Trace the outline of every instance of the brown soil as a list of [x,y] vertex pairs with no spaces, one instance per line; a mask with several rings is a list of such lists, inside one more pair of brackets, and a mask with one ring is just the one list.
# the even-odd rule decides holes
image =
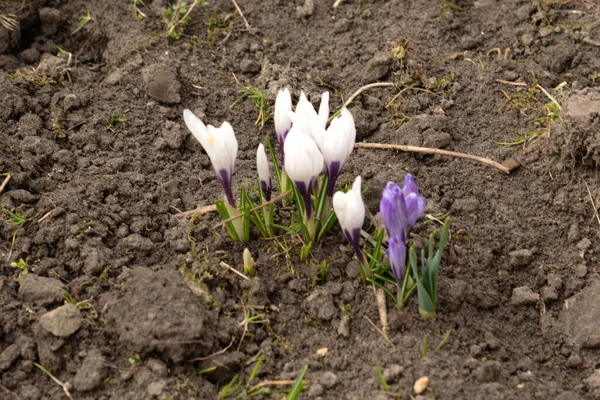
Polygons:
[[[248,30],[229,0],[214,0],[193,10],[188,29],[179,41],[166,37],[163,12],[168,0],[146,0],[139,21],[127,0],[3,0],[0,14],[14,14],[21,28],[12,32],[0,27],[0,172],[12,176],[0,195],[1,206],[27,218],[20,229],[3,210],[0,226],[0,398],[65,399],[64,391],[33,364],[38,362],[68,386],[74,399],[211,399],[237,373],[245,382],[260,354],[265,357],[253,384],[269,380],[293,380],[305,364],[309,366],[303,399],[410,398],[415,380],[427,375],[430,386],[421,399],[600,399],[600,266],[596,205],[600,204],[600,178],[597,172],[600,149],[600,6],[595,0],[479,0],[474,2],[345,0],[334,10],[332,1],[237,1],[250,25]],[[246,281],[219,265],[221,261],[240,269],[243,245],[230,241],[213,213],[186,220],[176,213],[212,203],[222,193],[206,155],[185,127],[181,112],[188,107],[208,124],[232,123],[240,143],[233,188],[254,177],[256,147],[268,135],[274,139],[273,122],[256,127],[257,110],[249,99],[235,103],[241,91],[232,76],[266,91],[271,107],[277,90],[288,85],[296,98],[302,88],[316,105],[321,91],[330,90],[334,110],[366,82],[391,81],[397,87],[366,90],[350,107],[356,121],[358,141],[428,146],[480,155],[499,161],[515,158],[522,166],[507,176],[487,166],[460,159],[357,148],[339,180],[345,184],[362,175],[367,207],[375,213],[386,181],[401,181],[408,171],[415,176],[432,215],[451,214],[454,234],[441,268],[438,318],[431,322],[418,316],[416,298],[402,311],[388,299],[389,343],[367,320],[380,324],[373,288],[363,284],[337,226],[314,250],[310,263],[299,262],[299,242],[287,235],[279,239],[291,247],[289,260],[277,242],[254,239],[248,246],[257,261],[257,278]],[[562,104],[561,119],[541,122],[551,101],[536,83]],[[542,129],[536,141],[510,148],[497,145]],[[381,366],[392,394],[383,393],[375,365]],[[40,318],[63,304],[66,297],[79,304],[80,316],[70,306]],[[423,238],[435,225],[419,222],[414,232]],[[322,261],[330,263],[326,282],[316,279]],[[392,49],[409,41],[404,58],[395,58]],[[89,6],[92,20],[72,35]],[[242,324],[245,314],[258,316],[258,323]],[[434,349],[451,328],[449,339],[441,350]],[[425,336],[429,344],[426,356],[421,356]],[[323,358],[315,353],[320,347],[329,349]]]

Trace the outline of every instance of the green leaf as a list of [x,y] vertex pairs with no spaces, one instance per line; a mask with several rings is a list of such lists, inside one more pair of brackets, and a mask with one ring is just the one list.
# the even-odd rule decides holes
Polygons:
[[416,282],[418,295],[419,311],[422,316],[426,318],[431,319],[435,318],[435,308],[434,304],[431,299],[421,280],[418,275],[417,259],[415,247],[413,245],[409,251],[409,262]]
[[[226,220],[230,218],[229,212],[228,212],[227,208],[222,200],[217,200],[215,203],[217,210],[217,211],[220,216],[222,220]],[[239,240],[237,233],[232,223],[230,222],[226,222],[225,226],[230,236],[233,240]]]
[[288,394],[288,396],[286,396],[286,400],[296,400],[302,391],[303,389],[303,380],[306,373],[308,369],[308,365],[305,365],[296,379]]

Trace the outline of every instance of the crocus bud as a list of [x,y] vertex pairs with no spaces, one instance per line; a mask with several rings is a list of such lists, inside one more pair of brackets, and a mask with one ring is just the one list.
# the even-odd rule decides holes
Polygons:
[[243,254],[243,268],[245,273],[250,276],[254,276],[255,272],[254,268],[255,262],[248,248],[245,248]]
[[316,181],[323,168],[323,157],[316,144],[312,138],[300,132],[295,124],[289,132],[284,145],[286,157],[285,158],[285,169],[288,176],[293,182],[304,199],[306,212],[306,220],[310,219],[312,210],[310,197],[313,185]]
[[384,190],[380,203],[380,209],[383,221],[390,238],[395,237],[399,237],[404,241],[409,230],[406,207],[404,200],[404,197],[401,190],[395,182],[388,182]]
[[286,88],[278,92],[275,103],[274,120],[276,134],[279,145],[282,152],[285,139],[291,127],[292,122],[291,118],[292,102],[291,96],[289,90]]
[[402,193],[403,194],[407,212],[407,218],[409,226],[412,227],[422,215],[426,207],[426,199],[419,195],[419,191],[413,176],[411,174],[407,174],[403,182]]
[[412,175],[408,174],[405,179],[402,190],[395,182],[388,182],[384,190],[380,204],[380,208],[385,226],[388,232],[390,238],[397,236],[406,240],[407,234],[424,211],[426,206],[426,202],[425,198],[419,195],[417,186]]
[[[319,134],[320,130],[324,130],[327,122],[329,107],[328,108],[329,96],[329,92],[323,92],[318,115],[312,104],[308,100],[303,91],[301,94],[292,118],[293,124],[300,132],[310,136],[316,142],[320,141],[320,138],[316,137],[315,134]],[[314,127],[315,125],[321,128],[313,134]]]
[[359,261],[363,264],[365,260],[359,244],[361,228],[364,222],[365,210],[361,194],[361,178],[359,175],[355,180],[350,190],[345,193],[338,190],[333,197],[333,207],[339,222],[346,238],[352,245]]
[[235,208],[235,201],[233,197],[231,186],[231,178],[234,170],[234,166],[237,155],[238,145],[233,129],[229,123],[224,121],[220,128],[216,128],[211,125],[207,126],[189,110],[185,108],[184,113],[184,120],[188,128],[203,147],[209,157],[216,174],[224,189],[228,203]]
[[263,144],[262,143],[258,145],[257,154],[257,168],[262,190],[266,200],[270,202],[271,196],[271,183],[270,174],[266,152]]
[[[328,178],[328,186],[327,191],[328,197],[332,197],[334,192],[336,183],[341,171],[353,149],[355,143],[356,131],[353,118],[350,112],[345,107],[338,118],[333,119],[327,131],[315,134],[315,137],[320,138],[320,142],[317,143],[323,155]],[[313,131],[318,132],[319,127],[313,126]]]
[[390,262],[392,271],[396,279],[399,288],[403,287],[402,286],[402,282],[406,261],[406,248],[403,237],[395,236],[389,239],[389,242],[387,254]]

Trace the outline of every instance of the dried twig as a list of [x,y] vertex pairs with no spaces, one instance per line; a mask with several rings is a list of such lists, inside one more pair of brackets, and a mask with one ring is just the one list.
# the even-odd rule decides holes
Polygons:
[[593,207],[594,213],[600,227],[600,217],[598,213],[597,209],[590,190],[588,185],[586,181],[584,179],[584,183],[586,187],[590,200],[591,203]]
[[199,207],[193,210],[188,211],[175,214],[176,217],[187,217],[193,215],[200,215],[212,212],[217,211],[217,210],[215,205],[208,205],[210,206],[205,206]]
[[520,165],[516,164],[511,168],[486,158],[468,154],[432,148],[428,148],[412,146],[388,144],[370,143],[356,143],[355,147],[359,148],[382,149],[400,150],[401,151],[450,156],[477,161],[495,168],[506,174],[508,174],[514,169]]
[[13,395],[16,394],[1,384],[0,385],[0,389],[1,389],[6,392],[5,393]]
[[382,327],[383,332],[387,334],[389,330],[387,311],[385,293],[381,288],[375,288],[375,294],[377,302],[377,306],[379,311],[380,320]]
[[236,1],[237,0],[232,0],[232,2],[234,5],[237,11],[243,20],[245,24],[246,28],[246,30],[250,30],[250,26],[246,18],[245,17]]
[[386,341],[393,345],[393,343],[389,338],[386,332],[385,332],[375,325],[371,319],[368,316],[364,315],[364,318],[379,332]]
[[[249,212],[253,212],[261,209],[272,203],[277,202],[287,197],[292,191],[291,189],[287,191],[274,198],[269,201],[263,203],[251,209]],[[215,228],[218,228],[225,225],[227,223],[237,219],[243,216],[243,213],[238,215],[230,218],[223,221],[216,225],[215,224]]]
[[343,0],[336,0],[334,4],[333,5],[333,9],[337,9],[341,4]]
[[14,19],[14,15],[10,14],[6,15],[0,14],[0,24],[10,31],[13,31],[19,28],[19,23]]
[[405,87],[405,88],[401,90],[395,95],[393,97],[388,103],[386,106],[386,108],[390,107],[398,97],[399,97],[405,92],[409,90],[421,91],[422,92],[428,93],[434,95],[438,97],[442,97],[440,95],[436,93],[426,89],[415,87]]
[[495,82],[516,86],[520,86],[525,87],[527,86],[527,84],[523,82],[513,82],[500,79],[495,79]]
[[390,87],[394,86],[394,82],[377,82],[375,83],[368,84],[360,88],[349,97],[349,98],[338,111],[337,111],[328,119],[331,120],[341,113],[343,109],[348,107],[353,101],[353,100],[366,90],[377,87]]
[[220,265],[223,267],[228,269],[241,277],[246,280],[250,280],[250,278],[242,273],[238,271],[226,263],[224,262],[220,262]]
[[185,361],[187,362],[185,363],[191,363],[197,361],[204,361],[226,352],[233,344],[235,340],[235,338],[233,338],[229,344],[224,348],[220,350],[205,357],[200,357]]
[[0,195],[10,180],[11,178],[11,174],[7,175],[0,186]]

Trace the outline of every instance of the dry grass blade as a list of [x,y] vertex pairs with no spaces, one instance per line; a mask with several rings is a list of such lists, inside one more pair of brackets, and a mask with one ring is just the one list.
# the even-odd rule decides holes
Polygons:
[[380,320],[382,327],[383,332],[387,334],[389,330],[387,310],[386,303],[385,293],[381,288],[375,289],[375,294],[377,302],[377,306],[379,311]]
[[237,0],[232,0],[232,2],[236,9],[239,14],[243,20],[245,24],[246,28],[246,30],[250,30],[250,26],[246,18],[245,17],[236,1]]
[[208,205],[210,206],[205,206],[199,207],[193,210],[188,211],[175,214],[176,217],[186,217],[194,215],[200,215],[205,214],[211,212],[217,211],[217,209],[215,205]]
[[13,31],[19,28],[19,23],[14,19],[14,15],[10,14],[6,15],[0,14],[0,24],[10,31]]
[[472,160],[491,166],[506,174],[510,174],[511,171],[520,165],[517,163],[509,167],[483,157],[462,153],[432,148],[427,148],[421,147],[389,144],[369,143],[356,143],[355,147],[359,148],[382,149],[398,150],[408,152],[412,152],[428,154],[451,156],[453,157]]
[[4,179],[1,185],[0,186],[0,194],[2,193],[4,189],[7,185],[11,178],[11,175],[7,175]]
[[586,187],[594,212],[594,213],[600,227],[600,216],[599,216],[597,208],[594,201],[590,190],[588,185],[586,181],[584,179],[584,183]]

